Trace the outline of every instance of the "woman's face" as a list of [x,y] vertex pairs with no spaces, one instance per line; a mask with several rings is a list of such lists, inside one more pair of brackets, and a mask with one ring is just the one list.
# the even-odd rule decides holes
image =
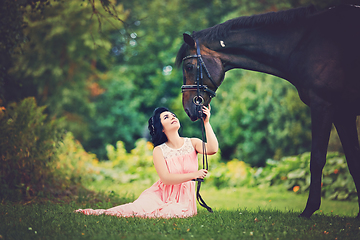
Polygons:
[[166,111],[160,114],[160,119],[163,127],[163,131],[165,132],[173,130],[177,130],[176,131],[180,128],[180,123],[175,114],[168,111]]

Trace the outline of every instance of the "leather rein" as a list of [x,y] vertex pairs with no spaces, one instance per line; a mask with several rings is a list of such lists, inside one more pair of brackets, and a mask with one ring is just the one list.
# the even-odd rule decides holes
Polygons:
[[[203,115],[202,111],[202,107],[204,103],[204,100],[200,93],[202,91],[208,93],[210,98],[217,96],[215,92],[218,87],[215,82],[212,78],[202,58],[200,51],[200,46],[197,39],[196,41],[197,51],[195,55],[190,55],[183,58],[182,61],[191,58],[197,58],[197,67],[196,65],[197,71],[195,85],[185,85],[185,79],[183,85],[181,86],[182,92],[187,91],[197,91],[197,95],[193,98],[193,102],[196,106],[197,116],[201,119],[202,127],[202,136],[203,158],[203,169],[208,170],[208,163],[205,144],[205,131]],[[204,179],[197,178],[192,180],[197,182],[197,189],[196,196],[199,203],[202,207],[206,208],[210,213],[214,211],[208,206],[200,195],[200,191],[201,183],[204,182]],[[207,87],[208,86],[203,84],[203,68],[207,76],[212,83],[215,87],[215,90],[212,90]]]

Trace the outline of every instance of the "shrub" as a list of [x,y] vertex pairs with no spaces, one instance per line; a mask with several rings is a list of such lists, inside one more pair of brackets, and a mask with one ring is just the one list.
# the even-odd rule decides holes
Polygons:
[[75,140],[73,134],[69,132],[65,134],[62,140],[58,142],[58,146],[57,155],[56,161],[53,161],[52,168],[55,177],[62,183],[62,188],[66,188],[72,185],[77,185],[89,180],[92,173],[94,173],[89,166],[92,165],[97,165],[98,161],[95,154],[90,153],[86,152],[79,141]]
[[0,199],[17,200],[24,198],[33,196],[44,190],[49,180],[51,171],[50,168],[51,163],[56,159],[56,143],[59,138],[59,130],[57,127],[59,120],[48,120],[46,114],[44,114],[45,107],[38,107],[34,98],[30,97],[25,99],[18,103],[13,103],[6,107],[2,107],[0,111],[0,184]]
[[[205,180],[206,185],[212,185],[219,189],[228,187],[247,186],[252,186],[254,183],[253,173],[254,175],[255,170],[248,164],[243,161],[239,161],[238,159],[234,159],[225,163],[221,161],[221,152],[220,150],[214,155],[208,156],[209,168],[209,173]],[[200,169],[202,166],[202,154],[198,154],[200,165]]]
[[106,146],[107,153],[109,160],[107,161],[102,161],[97,164],[92,166],[91,169],[97,173],[92,175],[92,180],[96,181],[100,181],[106,179],[118,183],[127,183],[135,181],[141,181],[145,183],[149,183],[154,182],[159,179],[152,161],[152,155],[153,145],[145,139],[138,139],[135,144],[135,148],[128,154],[126,150],[122,141],[118,141],[116,144],[116,148],[110,144]]
[[248,164],[243,161],[239,161],[238,159],[234,159],[226,163],[220,163],[216,166],[211,166],[210,174],[206,181],[208,181],[216,187],[220,189],[221,188],[231,187],[248,186],[252,186],[255,184],[253,176],[255,170]]
[[[282,185],[289,190],[290,190],[300,193],[307,191],[310,185],[310,153],[306,153],[296,156],[282,158],[281,161],[268,160],[265,168],[259,168],[255,175],[258,184],[264,186]],[[323,170],[322,196],[329,199],[348,200],[352,200],[357,199],[356,188],[347,166],[345,158],[342,154],[335,152],[331,152],[327,154],[327,162]]]
[[311,126],[310,111],[308,107],[300,101],[296,89],[290,83],[280,80],[273,76],[260,73],[250,73],[238,70],[229,72],[222,86],[222,90],[214,100],[214,115],[212,124],[219,140],[220,147],[223,151],[223,158],[229,160],[236,158],[250,164],[253,167],[257,167],[264,166],[266,159],[271,158],[279,160],[282,156],[296,155],[310,150],[311,142]]

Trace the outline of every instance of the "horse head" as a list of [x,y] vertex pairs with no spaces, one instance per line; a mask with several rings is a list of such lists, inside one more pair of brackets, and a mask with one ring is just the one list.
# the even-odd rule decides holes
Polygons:
[[183,44],[178,53],[176,62],[178,66],[183,65],[183,77],[182,96],[183,108],[192,121],[195,121],[201,117],[201,106],[203,105],[207,106],[215,95],[215,91],[222,82],[224,78],[225,72],[222,62],[218,54],[214,51],[208,48],[203,44],[200,43],[199,39],[195,39],[191,36],[184,33],[183,35],[185,44]]

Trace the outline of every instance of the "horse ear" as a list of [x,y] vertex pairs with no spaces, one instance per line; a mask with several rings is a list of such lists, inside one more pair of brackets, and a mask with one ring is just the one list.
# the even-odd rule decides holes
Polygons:
[[185,44],[186,43],[191,47],[195,48],[195,42],[193,38],[188,34],[184,33],[183,36]]

